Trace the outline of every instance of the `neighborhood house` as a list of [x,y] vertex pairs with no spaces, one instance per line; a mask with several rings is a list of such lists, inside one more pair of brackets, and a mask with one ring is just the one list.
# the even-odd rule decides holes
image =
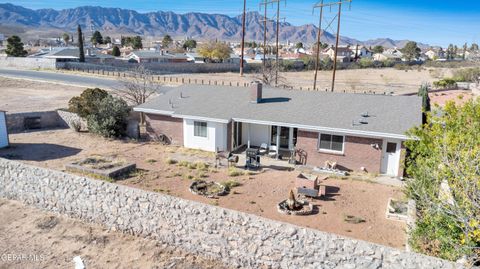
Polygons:
[[152,137],[165,136],[173,143],[186,147],[211,151],[230,151],[242,148],[265,147],[278,158],[287,157],[295,150],[301,150],[305,156],[305,165],[322,166],[327,162],[336,162],[341,169],[386,174],[392,176],[403,176],[403,169],[400,164],[403,160],[404,142],[407,138],[405,131],[422,123],[421,100],[418,96],[401,96],[295,91],[264,87],[256,81],[248,88],[199,85],[187,85],[168,89],[165,93],[150,101],[134,108],[135,112],[145,112],[147,121],[147,131]]

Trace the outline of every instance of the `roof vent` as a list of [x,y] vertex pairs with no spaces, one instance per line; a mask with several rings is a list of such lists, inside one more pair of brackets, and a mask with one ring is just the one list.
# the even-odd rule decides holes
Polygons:
[[361,114],[361,115],[363,118],[367,118],[370,117],[369,112],[368,114],[368,110],[367,112]]

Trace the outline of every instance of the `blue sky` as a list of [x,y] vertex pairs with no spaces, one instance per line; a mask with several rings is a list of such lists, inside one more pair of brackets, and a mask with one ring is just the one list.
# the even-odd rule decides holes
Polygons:
[[[362,40],[384,37],[389,37],[393,39],[410,39],[429,44],[446,46],[450,43],[461,45],[465,42],[471,43],[473,42],[480,43],[480,1],[422,0],[352,0],[351,8],[345,7],[342,18],[343,22],[341,29],[342,35]],[[192,12],[220,13],[230,15],[237,15],[241,13],[243,6],[243,1],[239,0],[146,0],[125,1],[105,0],[101,1],[95,0],[16,0],[11,3],[34,9],[45,8],[63,9],[85,5],[126,8],[144,12],[161,10],[181,13]],[[312,15],[312,7],[316,0],[287,0],[286,6],[282,5],[282,16],[289,22],[296,25],[311,23],[318,24],[318,11]],[[246,0],[249,11],[259,11],[259,0]],[[333,17],[336,11],[326,9],[326,16]]]

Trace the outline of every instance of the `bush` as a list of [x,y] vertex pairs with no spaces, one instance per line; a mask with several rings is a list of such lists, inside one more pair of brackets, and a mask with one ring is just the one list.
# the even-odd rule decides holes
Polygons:
[[457,83],[456,82],[454,79],[449,78],[445,78],[438,81],[435,81],[433,84],[435,88],[443,88],[441,89],[455,87]]
[[243,172],[234,167],[230,167],[228,170],[228,176],[235,177],[240,176],[244,174]]
[[241,183],[233,179],[232,179],[221,183],[225,188],[228,192],[229,191],[235,187],[241,186]]
[[361,58],[358,63],[359,63],[361,69],[362,68],[370,68],[374,66],[374,64],[372,60],[367,58]]
[[86,118],[90,115],[98,111],[98,105],[101,100],[105,98],[109,95],[106,91],[98,88],[88,88],[80,94],[82,95],[71,98],[69,102],[69,111],[78,114],[81,118]]
[[95,133],[105,137],[119,137],[124,135],[126,131],[127,123],[127,118],[129,114],[130,109],[125,101],[119,98],[108,95],[108,96],[93,103],[97,110],[87,116],[87,122],[89,130],[93,133]]

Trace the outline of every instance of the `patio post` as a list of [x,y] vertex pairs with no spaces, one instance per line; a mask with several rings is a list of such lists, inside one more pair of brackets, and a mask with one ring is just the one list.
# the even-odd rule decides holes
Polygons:
[[277,126],[276,141],[276,158],[278,161],[279,157],[280,142],[280,138],[281,126]]
[[250,123],[247,123],[247,125],[248,133],[247,131],[248,137],[247,148],[250,148]]

